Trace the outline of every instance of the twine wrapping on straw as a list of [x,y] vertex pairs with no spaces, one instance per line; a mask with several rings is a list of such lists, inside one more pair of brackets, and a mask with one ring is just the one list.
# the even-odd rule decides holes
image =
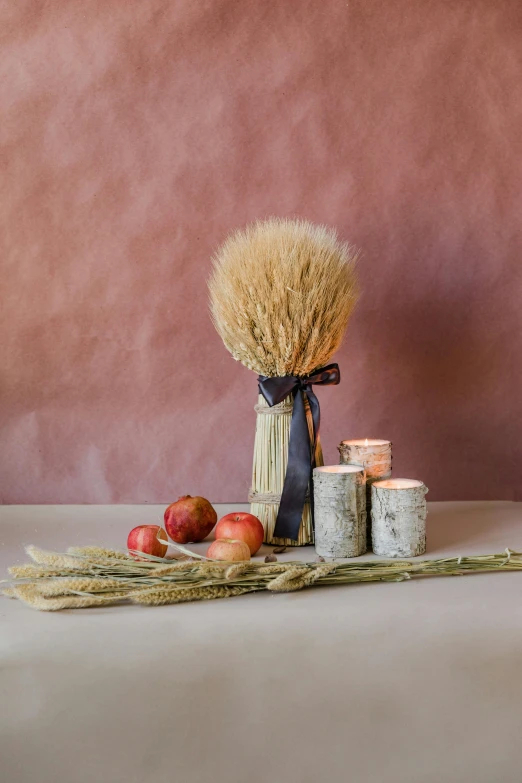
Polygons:
[[254,407],[255,412],[260,414],[269,415],[279,415],[292,416],[292,408],[281,404],[277,404],[272,407],[267,407],[256,405]]
[[281,494],[268,492],[263,493],[251,491],[248,495],[248,502],[253,503],[273,504],[276,505],[280,503],[281,498]]
[[[263,493],[250,491],[248,495],[248,501],[252,503],[279,504],[281,499],[281,494],[268,492]],[[305,503],[310,501],[310,495],[307,493],[305,496]]]

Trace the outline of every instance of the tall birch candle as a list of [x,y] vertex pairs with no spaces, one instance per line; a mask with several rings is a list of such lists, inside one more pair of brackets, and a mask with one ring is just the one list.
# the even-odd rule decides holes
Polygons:
[[366,472],[367,500],[367,532],[368,536],[367,547],[371,548],[371,485],[378,480],[390,478],[392,470],[392,445],[389,440],[371,439],[354,439],[342,441],[338,447],[340,455],[340,464],[349,464],[363,466]]
[[366,520],[366,497],[365,472],[362,467],[350,465],[335,465],[314,468],[313,474],[315,535],[315,550],[320,555],[330,557],[353,557],[365,553],[367,545]]
[[426,517],[427,513],[425,496],[428,491],[427,487],[421,481],[409,479],[389,479],[373,483],[371,490],[372,494],[372,547],[375,554],[388,557],[413,557],[423,554],[426,549]]

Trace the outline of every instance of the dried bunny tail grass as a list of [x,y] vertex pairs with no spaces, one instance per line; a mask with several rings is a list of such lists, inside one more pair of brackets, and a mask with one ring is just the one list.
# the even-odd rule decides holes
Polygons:
[[226,569],[225,574],[225,579],[230,580],[236,578],[245,574],[249,569],[250,565],[247,561],[246,563],[238,563],[230,566]]
[[326,364],[340,345],[349,318],[357,300],[355,265],[359,252],[348,244],[340,241],[333,229],[301,220],[271,218],[250,225],[232,234],[215,255],[209,285],[212,320],[225,345],[234,358],[258,373],[266,376],[305,375]]
[[273,580],[267,586],[267,590],[275,592],[288,592],[302,589],[310,586],[322,578],[336,571],[337,567],[335,563],[326,563],[319,565],[313,565],[312,567],[304,568],[298,566],[289,569]]
[[224,562],[208,561],[206,562],[193,563],[196,567],[197,573],[207,578],[223,578],[226,568],[231,564]]
[[193,561],[182,561],[176,563],[158,566],[150,570],[149,575],[151,577],[163,576],[183,571],[188,571],[198,566],[198,564]]
[[16,585],[3,590],[3,594],[11,598],[15,598],[20,600],[27,604],[32,605],[31,603],[32,599],[38,597],[39,595],[38,589],[36,583],[30,583],[28,584]]
[[42,577],[49,578],[60,576],[67,572],[71,574],[75,573],[77,569],[57,569],[47,568],[34,563],[27,563],[17,566],[12,566],[8,568],[8,572],[15,578],[26,578],[33,579]]
[[132,593],[128,596],[133,603],[151,606],[155,606],[201,600],[209,600],[236,596],[253,591],[257,588],[252,587],[232,586],[217,586],[171,587],[166,586],[152,589],[141,589]]
[[39,587],[35,583],[27,585],[20,585],[9,589],[9,597],[13,597],[17,598],[32,608],[42,611],[59,611],[65,609],[70,609],[85,608],[104,605],[119,602],[127,595],[123,592],[114,592],[101,596],[64,596],[56,598],[47,598],[40,592]]
[[30,556],[33,561],[40,565],[50,566],[56,570],[67,569],[77,569],[80,565],[79,560],[75,557],[46,551],[32,545],[30,545],[25,548],[26,553]]
[[[118,591],[122,591],[122,581],[108,578],[84,577],[71,578],[65,577],[46,580],[38,584],[38,590],[42,596],[54,597],[78,592],[87,593],[100,593]],[[133,584],[131,589],[135,587]]]
[[268,590],[276,592],[286,592],[299,589],[302,587],[301,581],[304,577],[309,572],[308,568],[297,565],[294,565],[272,580],[267,586]]
[[114,550],[93,546],[86,546],[84,547],[69,547],[67,551],[69,554],[83,557],[94,558],[103,558],[124,560],[128,561],[133,559],[128,554]]
[[287,571],[290,568],[295,566],[294,562],[291,561],[287,563],[281,563],[265,564],[261,565],[256,569],[256,573],[263,575],[269,575],[283,573]]

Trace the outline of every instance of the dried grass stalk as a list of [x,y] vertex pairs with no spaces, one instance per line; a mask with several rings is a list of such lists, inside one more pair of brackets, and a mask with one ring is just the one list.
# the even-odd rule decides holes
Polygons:
[[58,579],[54,578],[47,579],[38,584],[38,589],[41,596],[48,597],[55,597],[79,593],[103,593],[117,591],[121,588],[121,581],[104,577],[85,577],[81,576],[74,578],[62,578]]
[[[260,375],[275,377],[284,376],[305,377],[326,364],[339,347],[357,298],[355,266],[359,251],[338,239],[335,230],[305,221],[272,218],[252,225],[231,235],[216,254],[209,286],[212,319],[224,343],[234,358]],[[313,541],[313,524],[309,503],[305,507],[298,541],[277,538],[273,535],[287,464],[292,398],[273,408],[269,414],[262,411],[267,406],[262,396],[258,403],[252,486],[252,513],[259,517],[265,526],[265,542],[286,545],[305,544]],[[323,465],[322,454],[318,443],[317,465]]]
[[[54,565],[29,578],[15,575],[3,591],[6,596],[18,599],[35,609],[46,611],[108,605],[125,601],[151,606],[235,596],[254,591],[290,592],[316,585],[335,585],[377,581],[396,582],[422,576],[463,575],[469,573],[496,571],[522,571],[522,554],[506,549],[503,553],[497,554],[418,561],[404,560],[315,563],[294,561],[283,563],[265,564],[261,562],[234,563],[187,561],[182,568],[163,570],[157,567],[157,559],[134,561],[126,557],[108,557],[104,552],[99,561],[91,560],[91,566],[97,577],[85,577],[85,557],[69,555],[76,561],[76,578],[71,578],[71,568],[64,569],[63,576],[57,576]],[[55,564],[61,555],[47,558]]]
[[83,556],[89,558],[103,558],[127,560],[129,559],[129,554],[95,546],[86,546],[82,547],[68,547],[68,554]]
[[54,567],[57,569],[64,568],[74,568],[75,566],[76,560],[68,555],[52,553],[41,549],[30,544],[26,549],[27,554],[31,557],[33,561],[39,565]]
[[39,589],[39,584],[32,583],[30,584],[16,586],[3,592],[9,597],[17,598],[32,608],[42,611],[59,611],[65,609],[87,608],[95,606],[101,606],[119,602],[126,597],[125,591],[117,592],[108,592],[101,595],[89,594],[82,596],[74,594],[66,595],[62,595],[58,597],[49,597]]
[[181,588],[169,586],[136,591],[128,596],[133,603],[151,606],[155,606],[201,600],[209,600],[237,596],[252,591],[252,588],[236,586],[198,586]]

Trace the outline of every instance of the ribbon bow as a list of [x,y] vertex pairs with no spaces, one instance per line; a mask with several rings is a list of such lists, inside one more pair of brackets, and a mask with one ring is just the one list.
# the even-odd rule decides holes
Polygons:
[[[258,376],[259,390],[271,408],[292,394],[294,398],[290,434],[287,469],[274,532],[275,537],[288,538],[297,541],[307,489],[311,479],[312,471],[315,466],[315,449],[320,427],[320,411],[319,402],[311,385],[337,385],[340,381],[340,372],[337,364],[331,364],[306,377],[287,376],[281,377]],[[310,405],[313,423],[313,438],[310,437],[302,392],[305,394]]]

